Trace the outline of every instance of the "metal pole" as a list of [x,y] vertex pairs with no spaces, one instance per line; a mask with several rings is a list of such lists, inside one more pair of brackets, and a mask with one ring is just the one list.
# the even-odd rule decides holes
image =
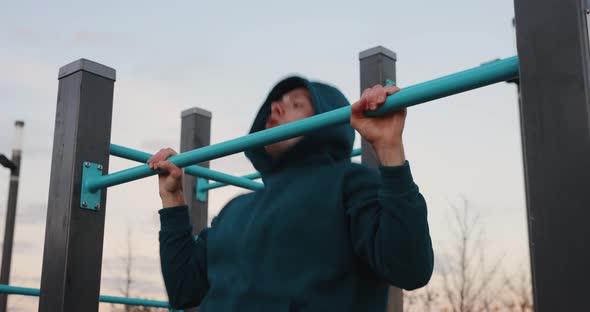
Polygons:
[[[396,81],[396,63],[397,57],[394,52],[381,46],[378,46],[359,53],[360,69],[360,91],[378,84],[383,85],[386,80]],[[388,302],[386,312],[403,312],[403,298],[402,290],[391,285],[389,288]],[[361,144],[362,155],[361,153],[362,163],[372,168],[377,169],[379,164],[373,148],[366,140],[362,139]]]
[[531,262],[535,311],[588,311],[588,300],[590,269],[590,251],[588,247],[590,210],[590,193],[588,187],[590,172],[590,55],[587,18],[587,1],[539,0],[515,0],[516,29],[518,52],[520,60],[521,123]]
[[114,69],[85,59],[80,59],[61,68],[59,72],[59,82],[48,205],[39,306],[40,312],[59,312],[98,311],[106,205],[106,190],[102,191],[98,199],[100,203],[97,208],[80,209],[80,185],[83,173],[90,172],[84,170],[83,163],[87,162],[101,165],[92,165],[85,169],[93,169],[92,174],[108,171],[114,82],[116,73]]
[[[5,232],[3,245],[2,262],[0,273],[0,284],[9,284],[11,264],[14,229],[17,203],[18,188],[19,184],[20,167],[22,152],[22,148],[24,121],[15,121],[15,133],[11,161],[15,165],[15,169],[11,170],[9,188],[9,192],[6,216]],[[5,312],[7,304],[7,294],[0,294],[0,311]]]
[[[518,75],[518,57],[511,57],[457,73],[405,88],[401,91],[388,97],[385,103],[378,110],[365,113],[371,116],[379,116],[398,109],[411,106],[496,83],[512,79]],[[237,153],[252,148],[269,144],[309,133],[324,128],[348,123],[350,119],[350,107],[345,107],[273,128],[257,132],[231,140],[183,153],[168,159],[179,167],[185,167],[197,163]],[[84,182],[83,192],[93,193],[101,189],[158,174],[160,172],[151,170],[146,164],[103,176],[93,177]]]
[[[198,108],[194,107],[181,112],[181,134],[180,151],[184,152],[210,145],[211,127],[211,120],[212,116],[211,112]],[[201,230],[207,226],[208,220],[208,200],[203,201],[197,200],[196,193],[196,189],[197,177],[184,175],[183,185],[186,203],[189,206],[194,235],[198,234]],[[209,160],[198,164],[201,167],[209,168]]]
[[[184,152],[210,145],[211,127],[211,120],[212,116],[211,112],[196,107],[181,111],[181,134],[180,151]],[[184,175],[183,180],[183,187],[186,202],[190,210],[191,223],[193,226],[193,235],[197,235],[201,230],[208,226],[208,197],[201,198],[201,200],[197,200],[197,183],[204,183],[205,179],[200,179],[194,176]],[[198,164],[199,167],[209,168],[209,160]],[[187,312],[194,312],[198,311],[198,307],[193,307],[185,310]]]

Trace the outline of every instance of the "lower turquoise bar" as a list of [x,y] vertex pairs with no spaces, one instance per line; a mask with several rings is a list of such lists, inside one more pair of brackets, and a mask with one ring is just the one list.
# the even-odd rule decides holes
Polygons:
[[[377,110],[373,112],[367,112],[367,116],[380,116],[404,108],[492,84],[517,78],[519,73],[519,64],[517,56],[486,64],[467,70],[405,88],[387,98],[385,103]],[[205,161],[222,157],[257,147],[299,136],[327,127],[348,123],[350,119],[350,107],[345,107],[340,109],[317,115],[301,120],[270,129],[264,130],[221,143],[186,152],[169,158],[170,161],[180,167],[184,167]],[[87,180],[85,187],[92,192],[108,187],[147,177],[159,173],[151,170],[147,165],[143,165]]]
[[[232,183],[216,182],[212,182],[214,183],[209,183],[205,185],[198,189],[202,192],[206,192],[212,189],[214,189],[222,187],[229,185],[236,185]],[[252,173],[254,174],[249,174],[244,176],[238,177],[241,178],[246,179],[253,180],[261,178],[261,177],[260,173]]]
[[[213,183],[209,183],[201,187],[198,187],[198,191],[202,192],[206,192],[212,189],[214,189],[222,187],[229,185],[234,185],[236,184],[219,182],[215,182]],[[253,180],[261,178],[261,174],[257,172],[257,173],[248,174],[248,175],[242,176],[239,178],[243,178]],[[354,149],[351,154],[351,157],[361,156],[362,151],[359,147],[359,149]],[[238,186],[240,185],[235,185]]]
[[40,295],[40,291],[39,289],[29,288],[19,287],[0,284],[0,293],[11,294],[15,294],[29,296],[38,296]]
[[[99,300],[100,302],[109,303],[131,305],[141,306],[154,307],[166,308],[171,309],[169,303],[161,301],[157,301],[151,300],[122,297],[108,296],[100,295]],[[28,288],[12,286],[8,285],[0,284],[0,293],[20,295],[31,296],[40,296],[40,290],[33,288]],[[173,311],[181,312],[181,310],[170,310]]]
[[108,296],[104,295],[100,295],[99,300],[100,302],[109,303],[129,305],[143,306],[152,307],[171,308],[167,302],[142,299],[122,297]]
[[[184,168],[186,173],[195,176],[223,182],[229,184],[252,190],[260,190],[264,188],[264,185],[247,178],[238,177],[223,173],[199,166],[193,165]],[[119,157],[144,163],[154,155],[151,154],[114,144],[110,144],[110,154]]]

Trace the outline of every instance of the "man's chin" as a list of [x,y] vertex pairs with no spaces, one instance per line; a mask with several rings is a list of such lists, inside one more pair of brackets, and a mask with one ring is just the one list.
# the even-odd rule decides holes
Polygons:
[[267,153],[271,158],[275,159],[277,158],[290,148],[290,147],[294,145],[302,139],[302,137],[295,137],[297,138],[293,138],[286,140],[267,145],[264,147]]
[[281,153],[281,151],[280,146],[277,146],[278,143],[272,143],[274,144],[267,145],[264,147],[266,152],[270,157],[274,159],[280,155]]

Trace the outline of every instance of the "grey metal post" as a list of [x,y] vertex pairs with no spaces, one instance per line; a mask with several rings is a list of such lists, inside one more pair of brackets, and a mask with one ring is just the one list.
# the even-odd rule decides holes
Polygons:
[[116,73],[114,69],[85,59],[80,59],[59,69],[59,83],[48,204],[39,307],[39,311],[45,312],[68,311],[98,311],[104,231],[106,190],[102,190],[99,209],[95,210],[80,208],[80,196],[83,162],[90,162],[103,165],[102,172],[108,172],[114,82]]
[[[211,127],[211,120],[212,116],[211,112],[196,107],[181,111],[181,141],[180,146],[181,152],[188,151],[210,145]],[[190,210],[191,222],[193,226],[193,235],[197,235],[201,230],[207,226],[208,220],[208,200],[203,202],[196,199],[196,188],[197,178],[189,175],[184,175],[183,180],[183,185],[185,200]],[[195,307],[183,310],[186,312],[195,312],[199,310]],[[209,161],[197,164],[203,167],[209,168]]]
[[[6,215],[5,233],[4,237],[2,259],[2,264],[0,274],[0,284],[9,284],[12,252],[14,229],[16,212],[20,170],[20,166],[22,153],[22,145],[24,122],[22,121],[15,121],[15,134],[11,160],[15,167],[15,169],[11,170],[9,188],[9,192]],[[0,311],[5,312],[7,303],[7,294],[0,294]]]
[[[360,85],[361,93],[365,89],[373,86],[379,84],[383,85],[386,79],[396,81],[396,63],[397,57],[394,52],[381,46],[378,46],[359,53],[360,69]],[[387,308],[387,312],[403,312],[403,297],[402,290],[396,287],[391,286],[389,290],[389,298]],[[362,163],[374,168],[378,168],[379,163],[371,145],[363,139],[361,143],[362,151]]]
[[515,11],[518,54],[520,58],[521,123],[528,217],[529,235],[535,306],[535,311],[583,311],[588,309],[588,298],[590,270],[590,250],[588,242],[590,235],[590,193],[589,189],[590,165],[590,60],[586,1],[540,0],[515,0]]
[[[181,143],[180,148],[181,152],[192,150],[210,145],[211,127],[211,120],[212,116],[211,112],[196,107],[182,111],[181,116]],[[193,226],[193,234],[198,234],[201,230],[207,226],[208,214],[208,201],[203,202],[196,200],[196,177],[185,175],[183,182],[184,193],[186,202],[190,209],[191,223]],[[197,165],[204,167],[209,168],[209,161]]]

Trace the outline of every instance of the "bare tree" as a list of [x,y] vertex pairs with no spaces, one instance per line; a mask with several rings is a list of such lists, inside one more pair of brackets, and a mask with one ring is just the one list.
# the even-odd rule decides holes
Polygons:
[[[128,226],[127,233],[127,242],[126,255],[121,258],[121,261],[124,267],[124,282],[123,286],[119,288],[119,292],[125,297],[131,297],[131,286],[133,283],[133,261],[132,236],[132,232],[131,227]],[[141,306],[123,305],[119,305],[111,304],[111,311],[134,312],[151,312],[168,311],[167,309],[152,307]]]
[[[127,231],[127,256],[122,259],[125,267],[125,276],[126,276],[124,289],[120,289],[121,293],[126,297],[130,297],[131,293],[132,273],[133,255],[132,248],[132,235],[131,228],[132,227],[128,226]],[[125,307],[125,312],[129,312],[131,307],[127,305]]]
[[495,311],[498,306],[499,289],[493,287],[501,263],[501,259],[496,260],[490,267],[485,260],[485,250],[482,237],[483,231],[479,214],[471,209],[467,200],[463,199],[463,204],[461,208],[451,204],[453,221],[451,225],[456,242],[451,252],[447,257],[448,261],[444,265],[442,276],[443,285],[442,293],[450,306],[451,312]]
[[423,288],[422,294],[419,295],[419,299],[420,299],[426,312],[431,312],[433,307],[437,303],[439,296],[438,292],[429,284],[427,286]]
[[415,311],[415,307],[418,299],[418,295],[414,292],[402,291],[403,301],[403,311],[406,312],[410,312]]
[[529,270],[520,270],[519,276],[515,279],[507,276],[504,278],[504,282],[509,292],[508,296],[505,300],[505,307],[511,311],[518,312],[525,312],[534,311],[533,306],[532,289],[532,285]]

